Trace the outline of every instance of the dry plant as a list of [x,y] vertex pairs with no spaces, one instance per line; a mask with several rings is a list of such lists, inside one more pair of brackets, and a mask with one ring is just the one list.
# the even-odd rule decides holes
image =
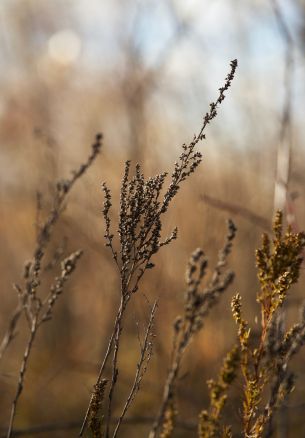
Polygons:
[[208,261],[204,253],[201,249],[197,249],[192,255],[188,265],[186,276],[187,288],[185,295],[184,312],[183,316],[178,316],[174,324],[174,332],[172,352],[168,375],[165,383],[163,397],[159,413],[150,433],[148,438],[155,438],[159,436],[163,438],[170,436],[174,427],[174,421],[177,414],[176,401],[176,388],[182,361],[184,354],[192,339],[200,330],[203,326],[204,320],[213,306],[217,303],[219,297],[228,287],[231,283],[234,277],[233,272],[224,270],[228,256],[231,251],[232,245],[232,241],[235,237],[236,229],[232,221],[228,221],[228,232],[224,246],[219,253],[218,260],[211,278],[204,288],[202,284],[207,273]]
[[117,436],[118,431],[126,414],[126,413],[140,388],[140,385],[146,371],[153,352],[153,342],[155,335],[154,330],[154,323],[155,315],[157,308],[157,300],[152,307],[150,315],[149,320],[145,334],[143,344],[141,341],[139,336],[140,350],[140,358],[137,364],[136,369],[135,377],[133,383],[126,401],[121,413],[117,421],[113,435],[113,436]]
[[29,331],[28,338],[23,355],[20,368],[16,392],[12,403],[11,412],[7,434],[7,438],[12,437],[14,420],[19,399],[23,390],[25,377],[29,360],[37,333],[42,324],[52,318],[54,307],[64,288],[65,284],[73,272],[82,254],[80,250],[74,252],[62,260],[60,266],[60,274],[54,278],[52,285],[47,292],[43,290],[42,286],[43,274],[55,265],[61,257],[62,252],[62,248],[57,249],[52,259],[43,266],[44,259],[46,255],[52,236],[54,227],[58,221],[65,207],[65,202],[68,194],[76,182],[86,171],[91,165],[100,152],[102,136],[98,134],[95,142],[92,146],[92,150],[86,162],[80,166],[77,170],[72,172],[71,178],[63,180],[57,182],[53,199],[53,204],[45,220],[41,223],[40,219],[42,211],[41,198],[39,193],[37,197],[37,209],[36,228],[37,232],[36,241],[36,246],[33,255],[32,260],[26,263],[23,276],[23,285],[17,284],[14,285],[18,298],[18,306],[12,316],[7,330],[1,344],[0,355],[1,359],[14,338],[17,326],[21,316],[24,315],[28,326]]
[[202,411],[199,418],[199,438],[233,437],[231,427],[221,425],[221,416],[223,408],[228,396],[227,389],[236,377],[240,369],[243,381],[243,393],[241,397],[242,407],[242,424],[241,428],[242,436],[254,438],[271,437],[273,433],[273,420],[276,410],[280,408],[287,399],[294,387],[294,374],[289,368],[290,360],[300,349],[305,342],[305,309],[302,309],[300,321],[285,332],[283,324],[284,318],[284,306],[291,286],[298,281],[301,263],[303,259],[301,255],[305,244],[305,233],[293,233],[289,225],[287,230],[283,235],[282,212],[277,212],[273,226],[274,237],[272,243],[267,234],[263,235],[262,247],[256,251],[256,262],[261,289],[256,297],[261,309],[261,322],[258,340],[254,336],[248,323],[242,316],[241,296],[237,293],[232,300],[232,308],[233,316],[238,327],[238,342],[227,356],[216,382],[212,380],[208,382],[210,393],[210,405],[208,410]]
[[[262,247],[256,251],[256,261],[261,289],[257,296],[257,301],[261,307],[261,327],[258,345],[251,345],[251,330],[248,323],[243,317],[241,311],[241,298],[239,294],[235,295],[232,301],[232,307],[233,315],[238,327],[238,335],[241,353],[241,369],[244,380],[243,419],[243,435],[258,438],[265,435],[271,436],[273,415],[275,411],[286,399],[293,389],[293,374],[288,367],[291,357],[296,354],[305,341],[305,325],[304,310],[301,316],[301,320],[285,333],[281,323],[281,317],[288,293],[292,285],[298,281],[302,259],[301,253],[305,245],[305,233],[293,233],[290,226],[283,235],[282,214],[277,212],[273,226],[273,242],[271,242],[267,234],[263,235]],[[265,395],[268,388],[270,393]]]
[[234,345],[230,352],[226,356],[222,367],[218,376],[217,381],[211,379],[207,382],[209,391],[210,404],[208,410],[204,410],[199,414],[198,434],[199,438],[218,438],[216,437],[228,438],[232,437],[231,428],[230,426],[223,426],[221,423],[223,409],[227,400],[228,396],[227,392],[230,386],[236,378],[240,360],[240,353],[238,345]]
[[[219,89],[219,95],[216,101],[210,104],[210,111],[204,116],[203,123],[199,134],[195,136],[190,144],[183,144],[181,153],[174,165],[170,183],[162,196],[167,175],[166,171],[146,180],[137,163],[134,176],[130,176],[130,161],[126,162],[121,188],[118,234],[119,244],[119,250],[116,249],[115,236],[112,231],[111,226],[110,209],[112,205],[112,198],[110,190],[104,182],[103,187],[105,198],[103,211],[106,227],[105,237],[107,245],[110,249],[120,277],[120,303],[115,319],[113,330],[109,340],[105,355],[101,365],[94,392],[91,397],[80,433],[82,437],[88,423],[96,395],[96,390],[106,378],[109,382],[107,405],[105,407],[104,433],[107,438],[110,436],[110,426],[112,419],[112,410],[113,398],[119,374],[118,359],[124,317],[133,296],[138,290],[140,282],[145,272],[155,266],[151,259],[164,247],[177,238],[177,228],[173,230],[170,236],[162,240],[163,217],[179,190],[181,184],[196,170],[202,159],[202,154],[196,150],[197,144],[205,138],[204,131],[208,124],[216,117],[218,106],[222,103],[234,77],[237,66],[237,59],[230,63],[231,68],[230,72],[226,78],[224,86]],[[109,379],[105,375],[105,367],[111,360],[111,375]],[[112,436],[116,436],[120,423],[114,431]]]

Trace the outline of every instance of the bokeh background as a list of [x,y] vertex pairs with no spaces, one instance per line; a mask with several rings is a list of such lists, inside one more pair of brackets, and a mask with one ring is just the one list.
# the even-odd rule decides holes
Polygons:
[[[255,326],[257,285],[254,255],[261,233],[269,229],[274,211],[283,208],[288,220],[296,230],[304,228],[305,162],[304,132],[305,70],[305,1],[280,0],[190,0],[0,0],[0,166],[1,226],[0,241],[1,308],[0,329],[3,334],[18,300],[11,284],[20,280],[24,264],[32,255],[35,244],[36,192],[42,192],[44,212],[49,208],[54,182],[66,176],[86,158],[96,133],[104,132],[104,147],[96,162],[74,188],[65,211],[55,230],[52,249],[63,243],[66,254],[81,247],[86,253],[59,302],[52,321],[42,327],[35,345],[16,419],[16,427],[23,430],[36,425],[57,425],[63,429],[38,433],[42,437],[68,437],[77,435],[73,423],[81,422],[111,327],[118,300],[118,281],[111,257],[104,246],[101,183],[107,181],[113,192],[113,216],[117,213],[119,187],[125,159],[141,163],[147,176],[171,169],[183,143],[190,141],[200,128],[203,116],[222,85],[232,59],[240,61],[237,74],[217,117],[207,131],[207,139],[200,146],[204,159],[198,171],[185,184],[166,218],[165,230],[178,226],[180,238],[157,256],[155,269],[145,278],[125,325],[125,335],[120,356],[121,369],[119,391],[115,404],[119,408],[132,380],[139,352],[137,332],[147,320],[147,298],[160,300],[156,326],[155,352],[140,393],[129,414],[138,424],[122,428],[122,437],[145,437],[150,425],[141,420],[155,415],[160,401],[171,343],[172,322],[183,308],[184,272],[190,253],[200,245],[209,256],[212,268],[226,232],[225,220],[231,216],[239,229],[229,264],[236,274],[236,281],[208,318],[204,329],[192,344],[184,363],[184,375],[179,388],[180,417],[183,421],[194,424],[199,412],[207,403],[206,379],[214,376],[223,357],[236,339],[229,304],[235,290],[244,296],[246,318]],[[26,325],[21,324],[16,337],[0,365],[0,426],[6,427],[26,338]],[[278,436],[300,437],[305,426],[303,413],[305,388],[304,357],[299,356],[294,365],[299,377],[295,392],[286,406],[284,426],[279,427]],[[304,295],[304,275],[289,299],[288,324],[296,317]],[[232,402],[226,412],[237,431],[240,418],[239,407]],[[176,437],[196,436],[194,430],[177,429]],[[232,396],[238,398],[241,384],[236,384]]]

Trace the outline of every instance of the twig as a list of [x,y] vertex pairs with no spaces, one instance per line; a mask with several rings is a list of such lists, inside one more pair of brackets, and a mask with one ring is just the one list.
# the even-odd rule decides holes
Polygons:
[[99,133],[96,137],[96,141],[92,146],[92,150],[86,162],[80,166],[78,170],[74,171],[71,178],[63,181],[59,181],[56,186],[56,191],[53,202],[53,206],[45,222],[40,226],[40,213],[41,207],[40,196],[38,197],[37,206],[38,211],[36,221],[37,236],[35,249],[32,261],[26,264],[24,272],[24,286],[15,285],[19,300],[19,304],[12,318],[7,332],[1,345],[1,357],[13,338],[16,325],[22,313],[24,313],[28,323],[30,331],[19,373],[18,382],[15,395],[12,403],[8,429],[7,434],[7,438],[12,436],[14,420],[19,399],[22,393],[24,384],[25,376],[34,341],[38,330],[41,324],[52,318],[54,307],[64,288],[65,284],[73,272],[83,251],[76,251],[62,261],[60,276],[55,277],[54,283],[45,297],[38,296],[38,292],[41,284],[42,267],[42,261],[51,238],[53,229],[62,211],[66,197],[76,181],[80,178],[92,163],[100,151],[102,137]]
[[141,352],[140,359],[138,363],[134,380],[133,384],[116,426],[113,434],[113,438],[116,437],[119,429],[128,409],[133,401],[137,392],[139,391],[141,382],[144,375],[147,369],[147,366],[152,356],[153,340],[154,335],[153,330],[156,308],[157,310],[157,300],[153,306],[151,310],[150,316],[145,335],[143,345],[140,342]]
[[31,329],[26,348],[24,354],[20,369],[18,383],[16,393],[12,405],[8,429],[7,434],[7,438],[10,438],[12,435],[12,429],[18,401],[23,389],[25,373],[26,373],[28,362],[35,337],[37,332],[38,322],[37,317],[34,317]]
[[[232,221],[228,222],[228,232],[224,246],[219,253],[218,260],[211,279],[205,288],[201,289],[203,280],[205,276],[208,263],[207,259],[201,249],[197,249],[192,255],[189,262],[186,276],[187,280],[187,290],[185,294],[184,315],[177,318],[174,324],[174,333],[173,344],[169,369],[165,384],[161,405],[157,416],[150,431],[149,438],[156,438],[159,431],[166,421],[166,415],[169,410],[170,429],[174,427],[173,423],[175,414],[175,388],[185,351],[188,347],[193,336],[201,330],[205,318],[208,314],[211,308],[215,305],[220,294],[226,290],[233,280],[233,272],[224,272],[228,255],[231,251],[232,241],[235,237],[236,229]],[[166,429],[169,425],[165,425]]]
[[112,408],[112,403],[114,391],[116,384],[119,372],[117,364],[118,362],[118,356],[120,336],[122,331],[122,323],[124,311],[126,307],[125,301],[123,297],[122,298],[118,316],[118,320],[114,338],[114,348],[112,364],[112,376],[109,393],[108,400],[109,398],[108,407],[106,425],[106,437],[110,436],[109,435],[109,430],[111,418]]
[[19,320],[23,312],[23,306],[19,303],[11,317],[8,328],[2,340],[0,348],[0,362],[9,345],[15,336],[15,330]]
[[[97,380],[97,384],[102,381],[102,379],[106,364],[110,355],[112,348],[118,322],[118,316],[117,314],[116,318],[113,331],[109,339],[105,355],[102,364],[101,364]],[[92,394],[87,408],[83,422],[81,423],[81,427],[79,435],[82,436],[83,433],[87,424],[88,419],[89,419],[91,408],[93,401],[93,392]]]
[[82,254],[81,250],[72,254],[62,262],[62,268],[61,276],[56,278],[55,283],[51,288],[48,298],[43,303],[35,294],[29,296],[26,303],[29,317],[30,328],[30,332],[24,353],[19,373],[17,388],[12,404],[8,429],[7,434],[7,438],[11,438],[16,410],[18,402],[23,390],[24,382],[29,360],[31,353],[33,344],[38,330],[42,323],[50,319],[51,319],[54,306],[59,296],[62,292],[65,284],[74,270],[78,261]]
[[[77,170],[72,172],[71,179],[61,180],[56,183],[56,189],[53,201],[53,205],[44,223],[40,225],[41,199],[41,194],[37,195],[36,233],[36,246],[33,253],[33,257],[31,261],[26,263],[23,276],[25,283],[24,292],[22,292],[19,286],[15,285],[15,289],[19,287],[18,296],[19,294],[19,302],[10,319],[9,326],[2,339],[0,350],[0,361],[14,337],[16,328],[23,310],[27,310],[27,302],[28,296],[36,294],[36,289],[40,286],[41,263],[47,247],[52,235],[53,229],[57,222],[63,209],[67,196],[73,187],[76,181],[82,176],[95,160],[101,149],[102,145],[102,135],[97,133],[95,142],[92,146],[92,150],[86,162],[80,166]],[[48,264],[45,269],[49,268]]]
[[257,226],[261,228],[265,231],[270,231],[270,226],[269,221],[265,218],[259,215],[247,208],[242,206],[217,199],[206,194],[202,194],[201,197],[202,201],[213,207],[242,217]]

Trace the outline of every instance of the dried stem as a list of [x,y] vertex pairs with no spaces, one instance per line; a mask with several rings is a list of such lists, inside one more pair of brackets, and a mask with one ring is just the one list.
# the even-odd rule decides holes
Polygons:
[[45,222],[40,226],[41,200],[41,196],[37,196],[37,210],[36,225],[37,235],[36,246],[32,261],[26,264],[24,272],[24,283],[23,287],[16,284],[15,288],[18,294],[19,304],[11,319],[8,330],[3,339],[1,346],[1,358],[14,336],[15,329],[21,315],[24,314],[28,323],[30,332],[28,340],[25,349],[19,373],[19,377],[16,392],[12,403],[11,412],[7,434],[7,438],[12,437],[14,420],[18,403],[23,390],[25,377],[34,341],[38,330],[42,324],[52,318],[54,307],[60,295],[62,294],[65,284],[75,269],[78,262],[82,254],[82,251],[76,251],[62,261],[60,276],[54,278],[54,282],[47,294],[43,298],[38,294],[41,283],[41,278],[46,269],[42,270],[42,261],[52,234],[54,226],[58,220],[63,209],[67,195],[75,183],[84,173],[92,163],[100,151],[102,137],[99,133],[96,137],[96,141],[92,146],[92,151],[85,163],[81,165],[77,171],[73,171],[72,177],[67,180],[58,182],[56,186],[56,190],[53,201],[53,206]]
[[25,351],[21,365],[16,392],[12,404],[10,417],[8,429],[7,434],[7,438],[11,438],[12,434],[13,424],[16,412],[17,404],[23,389],[25,375],[27,368],[28,362],[36,334],[37,333],[38,321],[36,317],[34,317],[30,333]]
[[201,197],[202,201],[211,206],[217,209],[228,212],[231,215],[237,215],[245,219],[256,226],[260,227],[265,231],[270,231],[270,225],[269,220],[247,208],[246,207],[229,202],[214,198],[204,193]]
[[[288,368],[291,357],[301,348],[305,340],[304,334],[305,320],[303,312],[300,324],[295,324],[286,334],[284,328],[284,306],[290,286],[298,281],[302,259],[301,254],[305,245],[305,233],[293,233],[290,228],[283,234],[282,213],[277,211],[273,226],[273,237],[272,242],[268,235],[263,235],[262,247],[256,251],[256,260],[260,289],[256,299],[261,308],[261,324],[259,340],[253,346],[251,342],[251,329],[247,321],[242,317],[241,306],[241,298],[239,294],[235,295],[232,301],[233,316],[238,327],[238,335],[241,353],[241,369],[244,381],[243,420],[243,433],[254,438],[259,438],[266,432],[268,436],[272,427],[272,418],[276,409],[280,407],[293,389],[293,378]],[[264,395],[269,384],[270,394],[266,404],[262,406]]]
[[18,402],[23,390],[25,376],[34,341],[38,330],[42,323],[52,318],[53,312],[53,308],[59,296],[62,292],[65,284],[74,270],[78,261],[82,254],[82,251],[77,251],[64,260],[61,267],[62,271],[60,277],[55,278],[55,283],[51,288],[46,300],[43,302],[35,295],[28,297],[26,303],[27,308],[26,309],[30,326],[30,334],[25,349],[19,373],[19,377],[16,392],[12,403],[11,412],[7,434],[7,438],[11,438],[13,429],[13,425]]
[[[68,194],[71,190],[78,179],[82,176],[95,160],[100,151],[102,144],[102,134],[97,134],[95,143],[92,146],[92,150],[86,162],[80,166],[77,170],[72,172],[72,177],[69,179],[58,181],[56,185],[52,208],[43,224],[40,223],[41,219],[41,211],[42,207],[41,200],[41,194],[37,195],[36,233],[36,246],[33,253],[33,257],[31,261],[26,263],[23,277],[26,283],[23,292],[18,285],[14,285],[18,293],[19,302],[10,319],[9,325],[7,330],[3,337],[0,348],[0,361],[6,350],[14,338],[17,325],[22,314],[22,310],[26,311],[27,307],[27,300],[29,296],[34,296],[41,282],[40,278],[41,272],[41,263],[52,235],[53,229],[57,222],[62,212]],[[53,266],[52,262],[46,265],[45,269],[49,269]]]
[[152,307],[149,320],[145,334],[144,339],[143,346],[140,342],[141,352],[140,359],[138,363],[134,380],[133,384],[116,426],[113,434],[113,438],[116,437],[122,422],[123,421],[127,411],[134,399],[137,392],[139,391],[141,382],[145,373],[147,369],[148,364],[152,355],[153,341],[154,334],[153,330],[155,315],[157,308],[157,300]]
[[16,328],[18,324],[19,319],[21,316],[23,312],[23,306],[19,303],[11,317],[8,328],[5,334],[1,343],[0,350],[0,362],[8,347],[15,336]]
[[[206,287],[201,290],[203,280],[205,276],[208,263],[207,259],[201,249],[197,249],[190,258],[186,276],[188,289],[185,294],[185,300],[184,313],[183,317],[178,317],[174,324],[174,332],[173,345],[169,370],[164,388],[163,396],[159,412],[150,432],[149,438],[156,438],[165,423],[168,410],[172,413],[175,396],[175,388],[185,351],[188,347],[193,336],[200,331],[203,326],[204,319],[208,314],[210,310],[217,302],[218,297],[226,290],[233,280],[233,272],[223,272],[227,259],[232,247],[232,241],[235,237],[236,229],[232,221],[228,221],[228,232],[224,246],[219,253],[218,261],[215,268],[211,279]],[[171,415],[171,431],[173,427],[173,415]]]
[[108,400],[109,398],[108,407],[106,425],[106,437],[110,436],[109,435],[109,431],[112,409],[112,403],[114,391],[116,384],[119,372],[118,367],[118,356],[120,336],[122,331],[122,322],[124,309],[126,306],[122,297],[122,299],[118,315],[118,321],[115,333],[114,340],[114,348],[112,364],[112,378],[109,393]]
[[[111,221],[109,213],[112,205],[111,200],[111,193],[104,182],[103,187],[105,197],[103,213],[106,226],[105,236],[106,244],[110,249],[114,260],[119,270],[121,282],[120,299],[120,305],[117,312],[114,328],[109,340],[107,350],[98,375],[97,384],[104,378],[103,373],[112,352],[112,373],[110,381],[106,426],[106,438],[109,438],[109,429],[111,422],[113,393],[117,382],[118,372],[118,355],[122,330],[122,324],[127,307],[132,295],[138,291],[140,281],[147,269],[151,269],[155,266],[151,261],[152,257],[157,254],[161,247],[165,246],[177,238],[177,229],[173,230],[172,234],[163,241],[161,240],[162,222],[162,217],[167,211],[171,202],[179,191],[181,183],[187,179],[198,167],[202,159],[201,153],[195,150],[196,145],[205,138],[204,131],[206,127],[217,115],[217,109],[225,97],[225,91],[229,88],[234,77],[238,62],[234,59],[231,63],[231,70],[226,78],[225,85],[219,89],[219,95],[216,101],[210,104],[210,111],[205,115],[201,129],[199,133],[190,144],[182,146],[182,152],[174,166],[170,183],[161,201],[160,198],[167,174],[163,173],[146,180],[141,172],[140,166],[136,164],[135,175],[130,179],[130,162],[126,161],[121,187],[119,222],[118,230],[120,245],[120,251],[116,250],[113,240],[115,235],[111,232]],[[90,413],[92,398],[91,397],[79,436],[83,435]]]

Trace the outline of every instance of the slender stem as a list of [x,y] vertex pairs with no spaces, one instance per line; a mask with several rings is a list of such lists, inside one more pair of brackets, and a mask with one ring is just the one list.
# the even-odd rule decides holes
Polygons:
[[[118,314],[117,314],[113,330],[110,338],[108,344],[106,352],[98,374],[97,383],[101,381],[105,368],[107,362],[112,349],[114,339],[117,327],[118,321]],[[91,407],[93,399],[93,394],[92,394],[89,402],[83,422],[80,430],[79,434],[80,438],[83,434],[89,418]]]
[[[108,345],[107,350],[98,374],[97,383],[101,381],[105,368],[106,364],[111,353],[113,346],[114,341],[115,343],[115,349],[112,364],[113,362],[112,373],[112,380],[109,395],[109,401],[107,418],[106,435],[107,438],[109,429],[109,424],[111,420],[111,407],[113,391],[116,383],[117,365],[117,358],[119,346],[119,342],[121,331],[121,325],[122,321],[126,308],[128,302],[130,298],[128,294],[129,283],[132,277],[131,272],[126,285],[122,284],[124,283],[123,278],[121,285],[121,300],[119,308],[116,317],[114,326]],[[93,394],[92,394],[89,402],[83,422],[79,434],[80,437],[83,436],[90,414],[92,402],[93,402]]]
[[180,340],[173,355],[173,357],[169,373],[165,384],[162,402],[158,415],[155,421],[149,434],[149,438],[156,438],[158,431],[160,428],[163,421],[166,410],[169,402],[173,393],[173,389],[179,372],[181,360],[186,346],[185,342],[185,338],[183,336],[183,340]]
[[[149,322],[146,331],[143,346],[140,341],[141,350],[141,354],[140,359],[137,365],[137,368],[133,384],[121,414],[116,425],[112,438],[116,438],[118,431],[125,416],[127,411],[129,408],[134,398],[137,391],[138,391],[141,380],[143,376],[143,364],[150,359],[151,351],[149,352],[150,347],[149,346],[149,340],[152,333],[152,328],[156,310],[157,306],[157,300],[153,306],[151,312]],[[147,360],[147,352],[149,356]]]
[[0,347],[0,360],[1,360],[6,350],[13,339],[15,335],[15,329],[23,310],[22,306],[19,304],[16,308],[13,314],[9,323],[8,329],[3,337]]
[[38,323],[37,317],[35,317],[32,324],[31,329],[26,348],[24,354],[20,369],[18,383],[17,388],[14,399],[12,403],[10,418],[9,425],[7,433],[7,438],[11,438],[13,429],[13,425],[16,412],[17,405],[21,394],[23,390],[25,374],[27,369],[27,366],[31,351],[36,334],[37,333]]
[[117,380],[118,372],[117,364],[118,360],[118,356],[120,337],[122,330],[122,320],[124,312],[125,311],[127,302],[123,295],[122,295],[118,317],[118,321],[115,334],[114,341],[114,350],[112,364],[112,377],[111,384],[108,397],[109,401],[108,406],[106,426],[106,438],[110,437],[109,436],[109,429],[111,420],[112,408],[113,395]]

